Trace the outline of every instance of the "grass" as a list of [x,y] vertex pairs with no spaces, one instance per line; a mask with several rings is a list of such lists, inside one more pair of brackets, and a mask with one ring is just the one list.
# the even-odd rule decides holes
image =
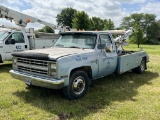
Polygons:
[[[148,51],[150,57],[150,61],[148,64],[148,69],[145,73],[140,75],[130,72],[125,73],[121,75],[111,75],[95,81],[94,87],[90,88],[86,96],[78,100],[70,101],[64,98],[62,91],[58,90],[54,90],[37,87],[31,88],[27,87],[24,83],[18,80],[12,78],[8,72],[11,68],[11,62],[5,62],[5,64],[0,66],[0,120],[57,120],[73,119],[98,120],[156,120],[160,120],[160,56],[160,46],[141,45],[144,50]],[[129,47],[125,47],[125,49],[136,50],[136,45],[130,45]]]
[[135,44],[130,44],[130,45],[126,47],[126,46],[123,48],[131,50],[136,50],[137,52],[137,50],[141,49],[144,50],[149,54],[153,54],[160,55],[160,45],[140,45],[140,48],[138,49],[137,45]]

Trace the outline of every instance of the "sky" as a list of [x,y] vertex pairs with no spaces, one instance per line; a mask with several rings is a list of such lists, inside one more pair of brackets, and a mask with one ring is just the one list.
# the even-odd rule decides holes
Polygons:
[[[0,0],[0,6],[4,6],[9,8],[37,18],[53,24],[57,25],[56,18],[57,14],[59,14],[63,8],[71,7],[79,11],[84,11],[91,17],[95,16],[104,19],[111,19],[114,23],[117,28],[121,23],[122,18],[128,16],[133,13],[149,13],[154,14],[158,17],[155,18],[160,21],[160,0]],[[0,25],[15,26],[14,22],[11,23],[10,21],[1,18],[0,21]],[[36,23],[29,23],[26,28],[33,27],[36,29],[40,29],[43,25]]]

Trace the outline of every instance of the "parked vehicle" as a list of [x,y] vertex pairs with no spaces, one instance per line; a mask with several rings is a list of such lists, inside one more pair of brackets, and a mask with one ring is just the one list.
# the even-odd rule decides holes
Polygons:
[[[0,61],[1,63],[6,60],[12,60],[12,56],[11,53],[16,52],[24,51],[27,50],[38,49],[47,48],[53,46],[54,42],[61,36],[57,34],[54,34],[52,38],[47,39],[45,38],[46,39],[40,38],[35,38],[34,33],[29,32],[31,33],[31,34],[21,31],[12,31],[10,32],[4,32],[0,34]],[[49,38],[49,35],[48,36]]]
[[[33,23],[37,22],[51,27],[56,29],[56,25],[38,19],[21,13],[11,9],[7,8],[3,6],[0,6],[0,18],[6,18],[7,20],[14,21],[16,25],[17,25],[21,28],[5,27],[4,25],[0,26],[2,28],[7,28],[12,29],[11,31],[1,32],[0,35],[0,63],[1,63],[6,60],[11,60],[12,58],[12,57],[11,53],[20,51],[29,50],[35,49],[46,48],[53,46],[54,42],[61,36],[54,34],[46,34],[45,36],[47,37],[43,38],[36,38],[35,35],[34,30],[33,28],[25,29],[26,25],[29,23]],[[44,32],[43,35],[44,36]]]
[[115,33],[122,34],[121,31],[85,31],[81,32],[69,32],[61,33],[61,37],[57,41],[52,48],[50,48],[39,50],[34,50],[22,52],[13,53],[13,58],[12,62],[13,66],[12,70],[10,70],[11,75],[15,78],[23,81],[29,86],[37,86],[55,89],[62,89],[65,96],[70,99],[77,99],[83,97],[86,93],[93,80],[100,78],[113,73],[121,74],[127,71],[133,70],[135,72],[140,74],[144,72],[147,67],[147,62],[149,62],[149,58],[146,52],[142,51],[126,51],[120,48],[125,42],[125,40],[128,36],[128,32],[123,32],[124,35],[120,35],[117,39],[113,39],[112,34],[117,34]]

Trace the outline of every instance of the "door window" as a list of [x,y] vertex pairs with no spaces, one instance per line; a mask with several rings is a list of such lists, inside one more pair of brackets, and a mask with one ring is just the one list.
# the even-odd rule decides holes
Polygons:
[[107,34],[103,34],[99,35],[99,42],[98,49],[105,49],[107,45],[108,46],[111,46],[112,44],[112,42],[110,36]]
[[101,41],[100,42],[101,44],[105,44],[110,43],[111,44],[112,43],[111,40],[110,36],[107,34],[101,34],[99,38],[100,38]]
[[6,44],[11,44],[11,40],[14,39],[15,41],[15,43],[24,43],[25,42],[24,39],[23,33],[17,32],[13,33],[8,37],[8,39],[6,40]]
[[17,32],[12,34],[12,39],[16,40],[15,41],[15,43],[24,43],[24,38],[23,33],[19,33]]
[[100,45],[99,49],[105,49],[106,52],[109,53],[107,52],[112,52],[113,48],[111,39],[109,35],[107,34],[103,34],[99,35],[99,43]]

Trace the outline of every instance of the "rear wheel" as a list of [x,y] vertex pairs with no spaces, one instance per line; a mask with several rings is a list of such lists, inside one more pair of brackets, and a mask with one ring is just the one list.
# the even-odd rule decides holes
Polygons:
[[88,83],[89,79],[87,74],[85,73],[87,72],[81,71],[80,70],[75,72],[71,75],[69,83],[69,85],[63,88],[63,92],[66,97],[70,99],[76,99],[80,98],[84,96],[88,90],[89,85]]
[[139,67],[133,69],[132,71],[136,73],[141,74],[145,71],[146,67],[146,62],[145,58],[142,58],[142,59],[141,63]]

